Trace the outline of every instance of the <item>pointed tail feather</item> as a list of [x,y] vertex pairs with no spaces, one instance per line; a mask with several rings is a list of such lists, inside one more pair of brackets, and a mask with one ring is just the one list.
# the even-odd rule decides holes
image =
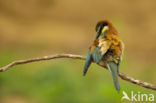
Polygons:
[[91,55],[90,50],[86,59],[84,67],[83,74],[85,76],[91,63]]
[[114,83],[114,85],[117,91],[120,92],[120,87],[118,79],[118,64],[116,64],[113,62],[107,62],[107,66],[110,71],[111,72]]

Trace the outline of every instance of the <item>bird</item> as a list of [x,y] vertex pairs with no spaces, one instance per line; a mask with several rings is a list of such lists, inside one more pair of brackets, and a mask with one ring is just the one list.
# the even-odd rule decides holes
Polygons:
[[83,75],[85,76],[88,70],[88,69],[92,62],[94,62],[98,64],[105,64],[106,68],[110,71],[113,79],[115,89],[119,92],[118,93],[120,92],[120,87],[118,79],[119,66],[122,59],[123,52],[124,46],[124,44],[120,38],[117,31],[110,21],[108,20],[103,20],[98,22],[95,29],[97,34],[95,39],[91,46],[89,48],[88,54],[86,59],[85,62],[83,71]]

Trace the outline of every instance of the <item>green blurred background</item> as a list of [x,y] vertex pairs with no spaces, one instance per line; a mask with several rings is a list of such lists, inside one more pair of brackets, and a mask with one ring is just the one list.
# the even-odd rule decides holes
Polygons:
[[[70,53],[82,55],[87,55],[88,48],[93,41],[96,35],[95,26],[98,21],[106,19],[110,20],[117,29],[121,37],[125,44],[125,50],[123,60],[119,69],[126,74],[135,78],[154,84],[156,84],[156,34],[156,0],[118,0],[114,1],[110,0],[0,0],[0,65],[1,67],[15,60],[23,59],[59,53]],[[110,73],[106,70],[93,63],[86,77],[82,76],[84,61],[80,60],[64,59],[58,59],[56,60],[45,61],[16,66],[5,72],[0,73],[0,103],[105,103],[120,103],[123,90],[130,94],[131,91],[145,93],[153,93],[156,97],[156,92],[133,84],[120,79],[121,91],[119,95],[114,88]]]

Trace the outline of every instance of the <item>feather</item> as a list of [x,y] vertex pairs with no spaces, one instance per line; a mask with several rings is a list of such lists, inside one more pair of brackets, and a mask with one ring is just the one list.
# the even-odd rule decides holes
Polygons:
[[97,41],[92,45],[91,50],[93,60],[95,63],[99,63],[100,61],[108,50],[111,44],[110,42],[103,39],[99,40],[97,43]]
[[99,62],[102,58],[103,56],[100,50],[100,47],[95,47],[95,48],[92,54],[93,61],[96,63],[100,63]]
[[107,67],[109,70],[111,72],[114,83],[114,85],[117,91],[120,92],[120,87],[118,79],[118,66],[120,65],[113,62],[107,62]]
[[92,60],[91,56],[91,52],[89,50],[88,55],[86,59],[84,67],[83,74],[85,76],[87,72]]

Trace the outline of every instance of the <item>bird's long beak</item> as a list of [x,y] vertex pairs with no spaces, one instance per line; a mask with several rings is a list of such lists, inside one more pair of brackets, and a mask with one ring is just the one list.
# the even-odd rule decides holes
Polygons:
[[99,32],[97,32],[96,40],[97,39],[98,39],[101,33]]

